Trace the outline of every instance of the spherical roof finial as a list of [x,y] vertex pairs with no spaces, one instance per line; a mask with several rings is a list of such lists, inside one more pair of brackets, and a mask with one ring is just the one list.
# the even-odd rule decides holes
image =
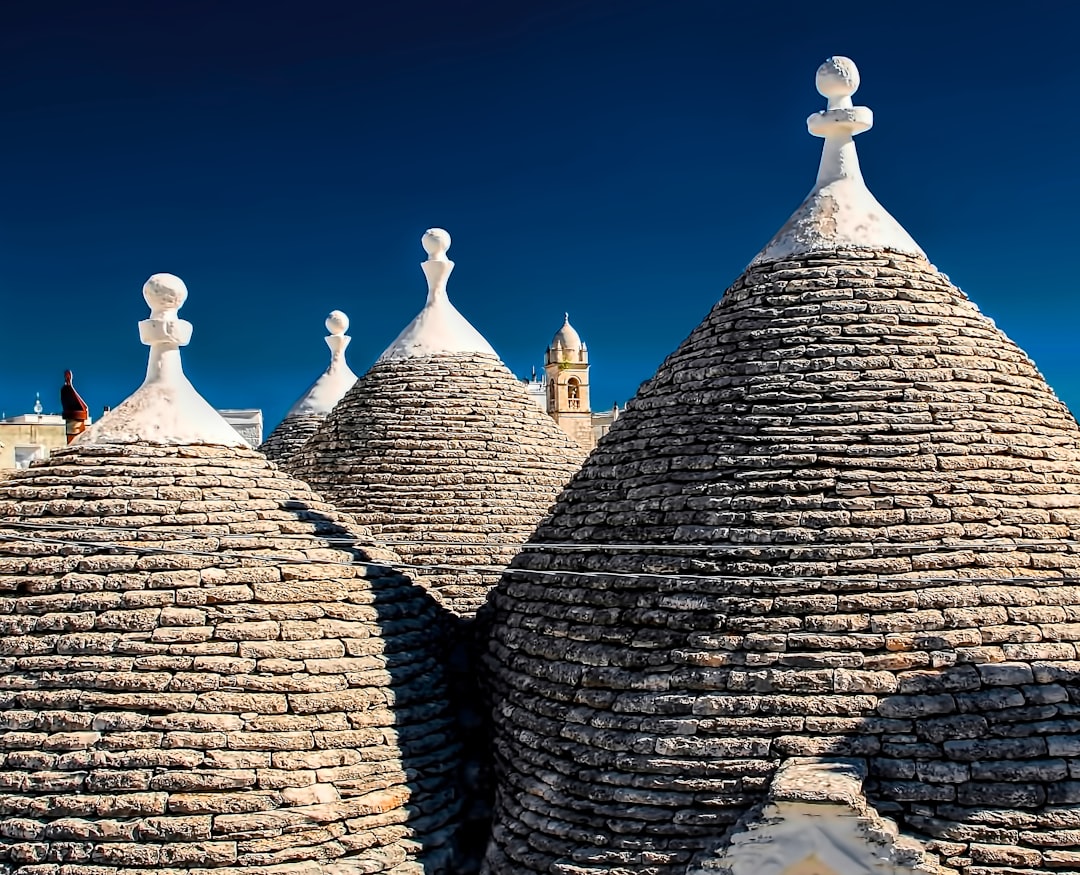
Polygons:
[[188,293],[185,283],[177,276],[167,273],[159,273],[151,276],[143,286],[143,293],[144,299],[154,315],[170,312],[175,313],[186,301]]
[[431,228],[426,231],[422,238],[422,244],[426,252],[431,260],[446,260],[446,253],[451,244],[451,237],[449,233],[443,229],[439,228]]
[[860,78],[858,70],[855,64],[851,59],[841,56],[831,56],[818,69],[816,75],[816,88],[821,95],[827,98],[843,98],[852,96],[860,85]]
[[344,335],[349,327],[349,319],[343,311],[338,310],[334,310],[326,317],[325,324],[327,330],[331,335],[340,336]]

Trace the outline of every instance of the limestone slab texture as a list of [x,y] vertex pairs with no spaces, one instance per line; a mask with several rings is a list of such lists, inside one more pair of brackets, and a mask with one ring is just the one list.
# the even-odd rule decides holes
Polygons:
[[287,460],[301,449],[306,442],[318,429],[326,417],[326,413],[301,413],[288,415],[269,435],[259,448],[268,458],[280,464]]
[[564,485],[579,468],[585,453],[531,401],[518,381],[494,355],[468,352],[393,358],[377,362],[342,399],[317,432],[286,466],[393,547],[407,564],[423,566],[409,572],[457,615],[472,616],[501,572],[552,505]]
[[447,869],[458,806],[452,773],[457,748],[434,640],[437,607],[429,595],[387,564],[396,559],[363,529],[250,449],[218,447],[163,447],[144,444],[72,446],[29,470],[14,472],[0,483],[0,869],[10,875],[228,875],[255,870],[272,875],[441,872]]
[[499,792],[487,872],[580,875],[591,873],[680,874],[761,799],[779,765],[793,757],[845,757],[865,763],[867,800],[950,869],[976,875],[1080,869],[1080,555],[1080,428],[1026,355],[924,258],[864,249],[835,251],[752,265],[642,389],[567,488],[493,593],[493,629],[487,658],[494,686]]

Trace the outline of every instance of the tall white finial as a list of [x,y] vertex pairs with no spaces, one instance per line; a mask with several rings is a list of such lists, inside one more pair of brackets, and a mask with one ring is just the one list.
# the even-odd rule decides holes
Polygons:
[[192,324],[178,317],[178,310],[186,301],[189,292],[182,280],[171,274],[164,273],[151,276],[143,286],[143,296],[151,311],[150,318],[139,322],[140,336],[143,343],[151,348],[148,365],[147,381],[160,378],[169,379],[176,375],[183,375],[179,347],[187,345],[190,341],[193,329]]
[[447,251],[451,243],[450,234],[443,229],[433,228],[425,232],[421,241],[428,258],[421,266],[428,283],[428,300],[430,304],[435,298],[446,298],[447,294],[446,288],[448,279],[454,267],[454,262],[448,259]]
[[76,439],[76,444],[108,444],[143,442],[172,445],[204,444],[246,446],[240,436],[199,394],[190,383],[183,371],[180,348],[188,344],[192,334],[192,324],[178,317],[178,310],[187,300],[188,290],[182,280],[172,274],[162,273],[151,276],[143,286],[143,297],[151,311],[150,317],[139,323],[140,338],[150,349],[146,377],[139,389]]
[[889,250],[925,257],[923,252],[906,231],[877,201],[865,186],[853,137],[873,127],[873,114],[870,108],[852,105],[852,96],[860,85],[860,75],[853,61],[845,57],[835,56],[826,60],[816,71],[817,91],[827,99],[827,109],[809,115],[807,123],[810,133],[825,140],[815,187],[800,207],[751,264],[759,264],[808,253],[853,248]]
[[331,352],[330,363],[326,370],[291,407],[286,415],[286,419],[299,415],[315,415],[324,416],[330,412],[337,403],[355,383],[358,378],[351,370],[345,359],[345,351],[352,339],[345,334],[349,326],[349,319],[343,311],[333,310],[325,320],[326,329],[331,333],[324,338]]
[[820,66],[816,74],[817,91],[828,100],[827,109],[810,115],[806,122],[811,134],[825,139],[817,181],[818,188],[841,178],[862,178],[853,137],[871,128],[873,124],[873,113],[868,107],[854,107],[851,98],[860,85],[860,76],[853,61],[843,57],[831,57]]
[[450,302],[447,293],[447,282],[455,264],[446,255],[451,243],[450,233],[440,228],[430,228],[423,235],[421,243],[429,258],[420,264],[428,283],[428,294],[425,307],[382,354],[377,361],[397,360],[439,354],[457,354],[475,352],[496,356],[495,350]]

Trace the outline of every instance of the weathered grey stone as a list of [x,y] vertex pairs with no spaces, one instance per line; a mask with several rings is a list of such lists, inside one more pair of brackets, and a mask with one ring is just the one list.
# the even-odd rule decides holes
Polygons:
[[[495,587],[488,655],[503,783],[487,862],[491,875],[643,868],[613,850],[625,835],[660,851],[703,850],[765,792],[759,773],[739,779],[745,761],[776,768],[792,755],[859,755],[869,762],[868,799],[907,830],[945,842],[946,867],[974,875],[1052,871],[1040,847],[1070,848],[1068,814],[1080,768],[1070,720],[1080,718],[1080,589],[1076,587],[1080,497],[1080,428],[1025,355],[925,260],[890,253],[843,251],[750,268],[642,388]],[[710,774],[738,780],[692,800],[676,794]],[[621,785],[650,788],[626,811],[606,807]],[[656,862],[653,875],[685,875],[685,864]]]
[[390,544],[410,567],[410,574],[456,614],[472,617],[499,576],[583,461],[584,453],[527,395],[520,382],[492,355],[475,353],[431,355],[376,363],[341,400],[302,448],[280,462]]

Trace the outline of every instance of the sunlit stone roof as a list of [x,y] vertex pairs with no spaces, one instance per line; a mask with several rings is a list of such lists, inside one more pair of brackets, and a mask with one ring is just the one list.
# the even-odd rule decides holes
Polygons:
[[4,871],[19,875],[156,872],[373,873],[448,866],[459,805],[453,776],[458,750],[439,656],[438,609],[431,597],[391,566],[398,559],[363,528],[253,450],[220,440],[216,422],[191,400],[199,396],[182,375],[177,347],[191,332],[162,300],[183,285],[159,274],[148,285],[154,316],[143,324],[143,338],[152,344],[148,382],[66,450],[0,481],[0,705],[4,774],[0,805]]
[[1080,428],[1031,361],[868,200],[851,170],[861,109],[831,105],[853,92],[858,73],[847,59],[829,59],[818,79],[831,107],[822,120],[829,165],[836,129],[847,183],[830,189],[838,221],[828,234],[814,234],[827,199],[810,199],[643,387],[574,479],[495,590],[490,650],[500,787],[488,867],[489,873],[727,873],[733,860],[757,859],[756,873],[823,870],[785,867],[790,846],[737,844],[783,829],[776,817],[763,828],[748,818],[792,760],[842,758],[861,776],[851,785],[867,800],[844,803],[872,823],[881,814],[897,821],[908,859],[969,875],[1055,871],[1079,854],[1080,679]]

